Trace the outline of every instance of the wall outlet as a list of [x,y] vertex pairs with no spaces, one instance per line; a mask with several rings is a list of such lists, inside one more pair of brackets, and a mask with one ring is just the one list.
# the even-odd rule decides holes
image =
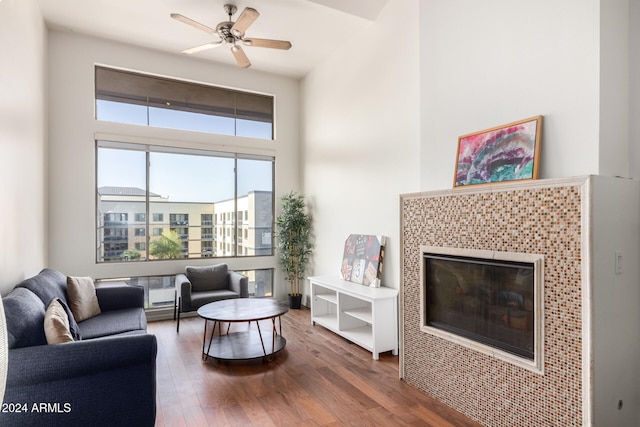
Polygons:
[[623,256],[622,255],[622,251],[615,251],[615,274],[622,274],[622,260]]

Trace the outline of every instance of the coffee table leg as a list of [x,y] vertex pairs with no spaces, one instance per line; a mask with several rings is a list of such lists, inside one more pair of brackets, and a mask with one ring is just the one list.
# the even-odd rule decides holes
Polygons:
[[276,320],[275,318],[276,317],[272,318],[272,355],[275,349],[275,339],[277,334],[276,325]]
[[263,337],[262,337],[260,325],[259,321],[256,321],[257,329],[258,327],[258,332],[262,346],[265,359],[269,360],[267,358],[267,356],[266,349],[264,343]]
[[[279,327],[280,331],[280,336],[282,336],[282,331],[281,316],[278,316]],[[274,321],[274,329],[275,327],[275,319]]]
[[207,360],[205,358],[205,354],[206,336],[208,320],[206,319],[205,318],[204,327],[203,342],[202,351],[202,355],[201,357],[203,360]]
[[206,341],[206,322],[205,325],[205,339],[203,342],[203,356],[205,361],[208,360],[210,350],[214,336],[215,330],[218,323],[217,319],[216,321],[214,321],[214,322],[209,342],[208,348],[206,353],[204,353],[204,341]]

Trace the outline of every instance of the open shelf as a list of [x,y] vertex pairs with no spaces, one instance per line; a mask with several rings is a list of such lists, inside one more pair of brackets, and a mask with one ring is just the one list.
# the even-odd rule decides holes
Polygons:
[[353,342],[371,351],[373,348],[373,338],[372,329],[370,325],[366,326],[342,330],[343,336]]
[[373,359],[379,359],[379,352],[390,351],[398,355],[398,318],[397,300],[398,290],[386,287],[374,288],[328,276],[315,276],[309,278],[311,286],[311,319],[312,325],[320,325],[338,334],[373,353]]
[[325,294],[316,294],[317,298],[322,299],[329,302],[333,304],[337,304],[337,296],[335,293],[331,294],[327,294],[329,293]]
[[324,315],[320,316],[315,316],[313,319],[314,322],[329,329],[336,330],[338,329],[338,323],[337,318],[334,314],[334,316],[328,315]]
[[357,308],[353,309],[345,310],[344,313],[348,315],[368,323],[368,324],[372,324],[372,316],[371,309],[369,308]]

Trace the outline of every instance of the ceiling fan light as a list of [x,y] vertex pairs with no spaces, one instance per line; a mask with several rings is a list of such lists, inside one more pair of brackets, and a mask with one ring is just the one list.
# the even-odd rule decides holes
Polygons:
[[232,52],[237,52],[241,49],[239,47],[234,44],[230,48]]

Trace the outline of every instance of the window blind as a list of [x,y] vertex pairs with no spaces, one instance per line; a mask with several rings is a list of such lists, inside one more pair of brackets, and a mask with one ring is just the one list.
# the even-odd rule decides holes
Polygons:
[[259,94],[154,76],[99,66],[95,67],[95,93],[96,99],[123,103],[176,110],[232,118],[264,122],[273,124],[274,101],[273,96]]

